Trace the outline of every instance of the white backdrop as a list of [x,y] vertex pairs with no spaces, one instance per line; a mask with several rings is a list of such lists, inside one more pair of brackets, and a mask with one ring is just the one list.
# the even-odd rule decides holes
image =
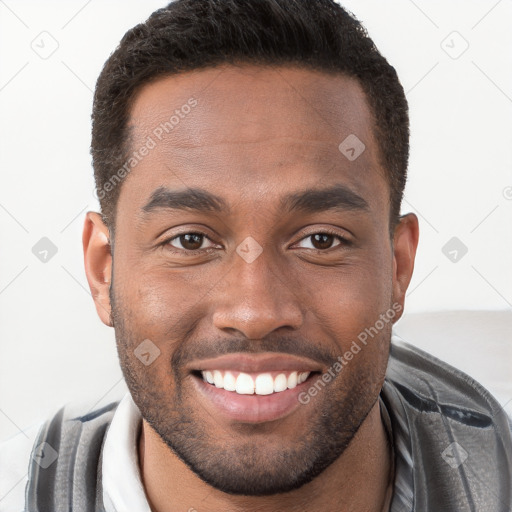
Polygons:
[[[103,64],[126,30],[166,3],[158,0],[134,1],[69,0],[65,1],[0,0],[0,233],[0,439],[17,433],[61,404],[71,400],[89,400],[91,405],[107,403],[125,388],[116,359],[113,330],[103,326],[96,315],[83,268],[81,233],[85,211],[98,208],[93,193],[93,174],[89,156],[91,103],[94,85]],[[421,236],[417,263],[407,302],[407,314],[443,310],[512,310],[512,39],[512,2],[508,0],[370,0],[350,0],[341,2],[361,19],[379,48],[397,70],[408,96],[411,114],[411,142],[410,175],[403,210],[416,212],[420,218]],[[44,262],[36,256],[42,248],[49,251]]]

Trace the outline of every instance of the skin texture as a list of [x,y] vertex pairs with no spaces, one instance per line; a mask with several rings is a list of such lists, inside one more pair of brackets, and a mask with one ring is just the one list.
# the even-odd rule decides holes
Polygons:
[[[118,203],[114,244],[98,213],[88,212],[83,235],[86,273],[99,315],[105,324],[114,326],[121,365],[132,395],[144,418],[139,447],[141,474],[152,509],[159,512],[184,510],[377,511],[386,509],[390,500],[391,458],[377,400],[386,373],[392,322],[387,323],[321,392],[287,416],[274,421],[251,424],[220,418],[194,388],[193,362],[227,353],[279,353],[310,357],[326,372],[338,356],[345,353],[360,333],[371,326],[394,305],[403,310],[405,292],[411,278],[418,239],[418,219],[412,214],[402,217],[390,238],[389,187],[372,131],[373,121],[361,86],[349,77],[290,67],[223,66],[159,79],[139,90],[131,110],[132,148],[135,152],[151,136],[157,143],[124,180]],[[287,194],[342,185],[363,199],[367,206],[290,212],[280,202]],[[201,189],[219,196],[230,208],[220,212],[160,208],[144,211],[154,192],[162,186],[172,190]],[[156,139],[153,131],[192,98],[198,102],[161,141]],[[356,134],[367,149],[352,162],[337,147],[349,134]],[[133,354],[137,346],[148,338],[161,352],[150,366],[143,365]],[[250,235],[262,248],[262,253],[249,264],[235,250]],[[206,235],[189,242],[178,236],[188,233]],[[313,235],[327,231],[332,235],[317,241]]]

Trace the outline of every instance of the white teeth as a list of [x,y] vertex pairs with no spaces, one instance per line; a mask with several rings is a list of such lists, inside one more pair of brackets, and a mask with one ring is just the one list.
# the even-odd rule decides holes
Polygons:
[[274,381],[274,390],[275,392],[279,392],[283,391],[287,389],[287,379],[286,375],[283,373],[277,376]]
[[265,374],[261,374],[256,377],[255,384],[255,393],[259,395],[266,395],[270,394],[274,392],[274,383],[271,374],[267,373]]
[[287,385],[289,389],[295,388],[297,385],[297,372],[295,371],[288,376]]
[[234,376],[229,372],[225,372],[224,377],[224,389],[230,391],[235,391],[236,389],[236,380]]
[[244,373],[240,373],[237,378],[236,385],[236,392],[240,394],[254,394],[254,381],[250,375]]
[[213,373],[213,377],[215,386],[219,388],[223,388],[224,386],[224,379],[222,374],[219,370],[215,370]]
[[247,394],[268,395],[277,392],[281,392],[287,389],[292,389],[306,380],[311,372],[301,372],[293,371],[288,376],[284,373],[280,373],[273,378],[271,373],[262,373],[257,375],[255,379],[250,375],[246,373],[240,372],[236,378],[231,371],[211,370],[201,372],[204,381],[214,385],[218,388],[222,388],[228,391],[235,392],[239,394]]
[[298,378],[297,383],[299,384],[305,381],[309,375],[309,372],[302,372],[298,374]]

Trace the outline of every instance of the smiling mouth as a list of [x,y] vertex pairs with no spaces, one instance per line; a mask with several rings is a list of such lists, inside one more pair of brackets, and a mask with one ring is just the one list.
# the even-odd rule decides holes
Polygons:
[[[251,372],[236,371],[233,367],[226,369],[215,369],[214,365],[210,365],[208,370],[194,370],[190,373],[193,378],[195,392],[203,405],[219,421],[230,423],[250,423],[255,424],[283,419],[303,407],[300,397],[311,384],[311,380],[318,377],[321,372],[301,368],[284,370]],[[307,414],[305,408],[303,414]]]
[[265,372],[245,372],[229,370],[197,370],[192,372],[196,377],[201,379],[213,387],[235,393],[241,395],[269,395],[283,392],[289,389],[293,389],[315,375],[319,375],[321,372],[315,371],[288,370]]

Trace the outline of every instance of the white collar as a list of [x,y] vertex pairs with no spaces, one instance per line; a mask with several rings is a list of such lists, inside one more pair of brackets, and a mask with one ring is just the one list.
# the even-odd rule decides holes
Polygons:
[[151,512],[140,476],[138,456],[138,434],[141,427],[142,417],[130,394],[126,393],[117,408],[107,432],[102,454],[102,473],[103,501],[106,512]]

